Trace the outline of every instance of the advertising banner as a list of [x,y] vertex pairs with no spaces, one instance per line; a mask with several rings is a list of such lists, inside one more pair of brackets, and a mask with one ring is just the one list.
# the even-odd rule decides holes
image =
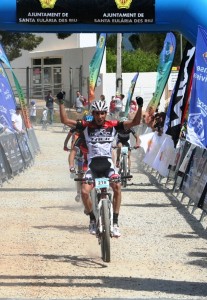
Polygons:
[[129,112],[130,103],[133,95],[134,89],[136,85],[137,80],[139,73],[140,72],[137,72],[131,82],[131,84],[128,92],[126,104],[125,109],[125,116],[127,116]]
[[88,1],[82,0],[16,0],[17,12],[17,23],[55,25],[80,23],[97,24],[108,24],[112,25],[123,24],[151,24],[155,22],[155,0],[109,0],[111,1],[93,0]]
[[196,45],[194,73],[193,78],[191,96],[190,100],[189,109],[187,128],[188,128],[187,133],[187,140],[191,143],[198,146],[205,148],[207,147],[207,95],[207,62],[207,30],[199,26],[198,28],[198,32]]
[[100,71],[101,66],[105,48],[106,40],[106,35],[105,33],[101,33],[101,35],[100,35],[96,49],[96,51],[90,63],[89,68],[89,102],[92,102],[95,98],[95,88]]
[[207,156],[205,155],[204,154],[205,150],[203,148],[197,147],[192,151],[191,155],[187,168],[180,187],[181,191],[190,198],[195,200],[196,199],[198,183],[203,171],[205,167]]
[[4,125],[6,127],[10,130],[13,131],[13,128],[11,118],[11,114],[15,112],[16,101],[11,88],[10,83],[7,76],[5,71],[1,63],[0,64],[0,124]]
[[145,116],[145,120],[147,124],[151,122],[151,118],[154,114],[160,103],[160,100],[163,93],[170,74],[174,57],[176,45],[176,40],[174,34],[170,32],[171,33],[167,33],[164,43],[164,45],[160,55],[160,59],[157,71],[157,76],[155,92],[152,98],[147,107]]
[[176,147],[179,137],[182,125],[186,116],[186,108],[188,105],[188,101],[190,94],[192,80],[192,75],[194,62],[194,58],[195,48],[188,42],[185,48],[177,80],[171,97],[166,116],[164,128],[164,132],[169,135],[171,135]]
[[21,105],[23,118],[26,128],[32,128],[29,116],[27,109],[25,100],[23,91],[18,81],[18,80],[15,75],[8,59],[1,44],[0,45],[0,59],[3,63],[7,64],[6,65],[10,70],[12,74],[17,91],[19,99],[20,105]]

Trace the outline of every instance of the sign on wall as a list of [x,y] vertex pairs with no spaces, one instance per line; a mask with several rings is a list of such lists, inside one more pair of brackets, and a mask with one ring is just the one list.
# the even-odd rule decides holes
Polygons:
[[151,24],[155,22],[155,0],[92,0],[88,1],[82,0],[17,0],[17,23],[38,24],[44,24],[46,25],[51,24],[56,25],[80,23],[99,24],[108,24],[112,25],[123,24]]

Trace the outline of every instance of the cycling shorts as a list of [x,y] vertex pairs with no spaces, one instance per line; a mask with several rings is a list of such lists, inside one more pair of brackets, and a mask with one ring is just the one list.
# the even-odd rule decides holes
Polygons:
[[97,178],[104,177],[109,178],[111,175],[116,174],[112,159],[107,157],[95,157],[93,158],[92,158],[88,165],[88,169],[85,174],[85,178],[89,179],[90,178]]

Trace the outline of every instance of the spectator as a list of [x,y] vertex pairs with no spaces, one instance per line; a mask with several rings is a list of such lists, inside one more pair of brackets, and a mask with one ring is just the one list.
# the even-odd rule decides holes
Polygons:
[[32,124],[35,125],[36,125],[36,112],[37,114],[36,104],[34,100],[32,100],[30,104],[31,104],[30,109],[30,119]]
[[80,91],[77,91],[76,93],[75,108],[77,113],[82,113],[84,105],[84,98],[80,93]]
[[23,128],[23,122],[21,114],[21,106],[19,105],[17,105],[16,108],[15,114],[14,112],[11,117],[13,127],[16,133],[20,133],[24,134],[25,132],[25,130]]
[[48,91],[48,93],[46,97],[45,96],[46,106],[48,109],[49,123],[52,124],[53,124],[54,112],[54,99],[52,95],[52,92],[50,91]]
[[42,116],[42,120],[41,118],[42,124],[42,129],[47,129],[47,119],[48,111],[47,107],[44,107],[43,109]]
[[105,101],[105,97],[102,93],[102,95],[100,95],[100,100]]

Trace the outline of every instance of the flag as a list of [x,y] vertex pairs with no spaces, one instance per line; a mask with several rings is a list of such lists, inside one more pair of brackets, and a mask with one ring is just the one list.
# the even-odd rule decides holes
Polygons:
[[13,131],[13,127],[11,119],[11,114],[15,112],[16,101],[9,81],[5,71],[1,63],[0,64],[0,123],[12,131]]
[[175,147],[179,139],[181,129],[183,124],[185,120],[188,104],[188,100],[190,95],[192,80],[193,69],[194,61],[195,47],[188,42],[187,43],[183,54],[183,58],[180,67],[179,73],[170,101],[166,115],[165,123],[164,128],[164,132],[170,136],[171,134]]
[[22,112],[24,123],[27,129],[32,127],[28,113],[25,100],[23,91],[15,74],[5,53],[1,44],[0,45],[0,59],[3,63],[7,64],[6,65],[10,70],[12,74],[16,88],[19,99],[20,104],[22,109]]
[[139,73],[137,72],[133,78],[131,82],[131,84],[128,92],[126,104],[125,108],[125,112],[124,115],[127,116],[129,112],[130,103],[133,95],[134,90],[137,80]]
[[157,71],[157,76],[155,92],[152,98],[147,107],[145,116],[146,122],[148,125],[150,123],[151,119],[159,105],[160,101],[162,95],[171,71],[173,61],[175,52],[176,44],[176,40],[174,34],[170,32],[171,33],[167,33],[164,43],[164,45],[160,55],[160,59]]
[[200,147],[205,148],[207,147],[207,91],[207,45],[207,31],[199,25],[196,44],[195,61],[193,78],[191,96],[189,106],[189,110],[187,126],[187,140],[191,143]]
[[105,33],[101,33],[100,35],[96,49],[96,51],[90,63],[89,68],[89,102],[92,102],[95,98],[95,88],[97,80],[99,75],[100,69],[101,66],[104,53],[106,41],[106,35]]

